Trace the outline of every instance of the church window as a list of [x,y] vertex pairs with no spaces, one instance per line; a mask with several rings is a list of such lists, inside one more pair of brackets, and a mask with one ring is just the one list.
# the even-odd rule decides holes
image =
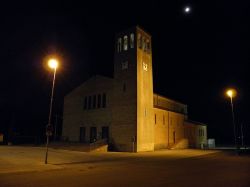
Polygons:
[[123,39],[124,39],[123,44],[123,50],[126,51],[128,50],[128,36],[126,34]]
[[101,106],[101,96],[102,95],[98,94],[97,103],[97,108],[100,108]]
[[106,95],[107,94],[103,93],[102,100],[102,107],[105,108],[106,106]]
[[85,96],[84,101],[84,110],[88,109],[87,108],[87,98],[88,100],[87,96]]
[[163,114],[163,125],[165,125],[165,116]]
[[96,95],[94,95],[93,98],[93,109],[97,108],[96,107]]
[[88,98],[88,109],[91,109],[92,101],[91,102],[92,99],[90,95]]
[[122,38],[118,38],[117,47],[117,51],[120,52],[122,51]]
[[140,32],[138,35],[138,45],[141,50],[142,47],[142,38]]
[[155,125],[156,123],[156,113],[155,115]]
[[130,35],[130,48],[134,48],[134,34],[132,32]]

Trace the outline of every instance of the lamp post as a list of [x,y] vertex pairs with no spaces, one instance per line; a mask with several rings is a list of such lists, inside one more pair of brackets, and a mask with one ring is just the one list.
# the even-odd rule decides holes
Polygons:
[[46,139],[47,137],[46,145],[46,151],[45,160],[45,164],[47,164],[48,154],[49,137],[51,133],[51,126],[52,128],[51,121],[52,110],[53,102],[54,89],[55,83],[56,72],[58,65],[58,61],[55,59],[50,59],[48,62],[48,66],[52,69],[54,69],[53,81],[51,95],[50,102],[49,115],[48,120],[48,124],[46,128]]
[[233,101],[233,97],[237,96],[236,95],[236,91],[233,89],[228,89],[226,93],[227,95],[230,99],[232,113],[232,117],[234,132],[235,149],[237,149],[237,143],[236,136],[236,132],[235,117],[234,112]]

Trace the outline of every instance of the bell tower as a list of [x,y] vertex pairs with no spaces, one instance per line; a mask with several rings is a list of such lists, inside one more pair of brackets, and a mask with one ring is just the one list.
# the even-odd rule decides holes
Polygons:
[[119,151],[139,152],[142,151],[154,151],[154,133],[153,110],[153,86],[152,63],[152,59],[151,36],[139,27],[138,26],[117,34],[115,39],[116,43],[114,58],[114,83],[112,121],[112,135],[115,148]]

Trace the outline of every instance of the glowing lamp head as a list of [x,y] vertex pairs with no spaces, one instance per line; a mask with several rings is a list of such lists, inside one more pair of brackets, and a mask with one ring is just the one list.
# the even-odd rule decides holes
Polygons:
[[58,61],[55,59],[50,59],[48,62],[48,66],[53,69],[56,69],[58,66]]
[[236,91],[233,89],[229,89],[229,91],[228,89],[226,93],[228,97],[232,98],[236,95]]

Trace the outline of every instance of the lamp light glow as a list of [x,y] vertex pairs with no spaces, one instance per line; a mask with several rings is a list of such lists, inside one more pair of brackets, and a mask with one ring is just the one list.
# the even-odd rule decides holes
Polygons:
[[53,69],[56,69],[58,66],[58,61],[55,59],[50,59],[48,62],[48,66]]
[[234,89],[230,89],[226,91],[226,95],[230,97],[231,98],[235,97],[236,95],[236,91]]

